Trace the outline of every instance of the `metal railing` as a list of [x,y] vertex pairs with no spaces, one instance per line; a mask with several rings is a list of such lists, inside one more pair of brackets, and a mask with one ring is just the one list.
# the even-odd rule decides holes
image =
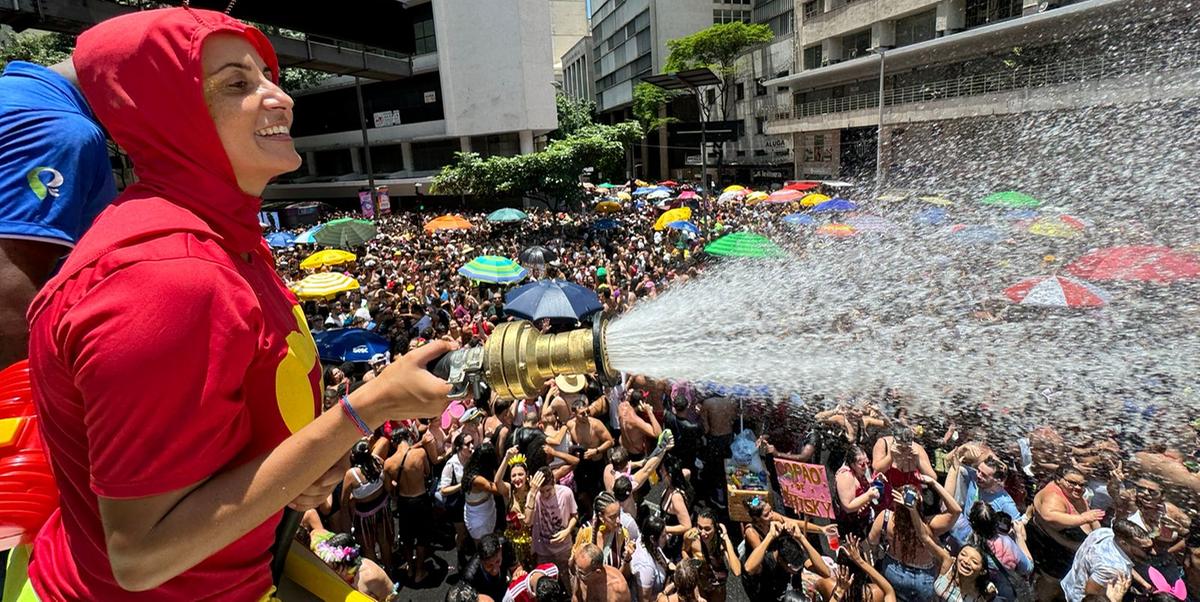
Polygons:
[[[1087,81],[1141,73],[1156,72],[1185,68],[1196,68],[1200,63],[1200,51],[1161,52],[1132,56],[1116,61],[1109,57],[1088,57],[1013,69],[1008,71],[969,75],[956,78],[884,90],[884,105],[889,106],[926,102]],[[879,103],[878,90],[837,98],[824,99],[790,105],[766,105],[758,108],[755,113],[772,121],[790,120],[826,114],[877,108]]]

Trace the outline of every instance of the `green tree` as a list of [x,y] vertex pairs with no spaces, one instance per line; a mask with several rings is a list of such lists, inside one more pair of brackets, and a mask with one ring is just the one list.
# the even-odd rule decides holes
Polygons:
[[280,85],[287,93],[294,93],[314,87],[332,76],[328,73],[320,71],[296,67],[284,67],[280,73]]
[[558,123],[558,128],[550,138],[557,139],[562,139],[586,127],[594,124],[595,103],[586,99],[573,99],[560,91],[556,93],[556,104]]
[[661,109],[682,93],[672,90],[667,90],[647,82],[639,82],[633,91],[632,112],[645,131],[649,133],[678,120],[672,117],[661,116]]
[[591,167],[601,174],[618,173],[621,169],[626,146],[640,139],[644,133],[637,122],[628,121],[613,125],[586,125],[563,139],[551,141],[545,150],[523,155],[482,157],[476,153],[456,153],[456,162],[446,166],[435,176],[431,189],[432,194],[455,195],[523,195],[539,201],[551,209],[560,210],[582,200],[579,178],[585,168]]
[[[722,80],[716,87],[716,98],[720,117],[725,120],[730,113],[731,93],[736,75],[736,65],[738,57],[756,45],[769,42],[775,37],[770,27],[764,24],[751,24],[737,21],[729,23],[716,24],[690,35],[667,42],[669,53],[665,66],[668,73],[708,67]],[[702,121],[712,119],[715,107],[706,102],[697,90],[696,97]],[[723,162],[723,145],[716,145],[718,173]]]
[[67,59],[74,50],[74,36],[57,33],[31,30],[13,34],[0,44],[0,70],[12,60],[25,61],[47,66],[55,64]]

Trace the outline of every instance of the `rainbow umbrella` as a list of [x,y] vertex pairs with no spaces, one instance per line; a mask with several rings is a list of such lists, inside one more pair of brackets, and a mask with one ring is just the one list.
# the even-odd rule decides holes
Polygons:
[[356,260],[356,256],[352,253],[346,251],[335,249],[327,249],[312,254],[301,261],[300,267],[303,269],[317,269],[323,267],[348,263]]
[[475,281],[499,284],[517,282],[527,277],[528,271],[510,258],[490,255],[486,255],[477,257],[459,269],[458,273],[463,276]]
[[290,289],[302,300],[315,299],[329,299],[343,292],[355,291],[360,288],[358,281],[344,274],[335,272],[325,272],[311,275],[291,285]]
[[1024,279],[1004,291],[1005,295],[1016,304],[1046,307],[1100,307],[1110,302],[1110,295],[1098,287],[1084,282],[1061,276],[1038,276]]
[[773,257],[783,255],[783,251],[768,238],[751,232],[736,232],[720,238],[704,247],[704,251],[712,255],[728,257],[739,257],[754,258]]
[[981,199],[982,204],[1013,208],[1033,208],[1042,205],[1041,201],[1027,194],[1016,191],[1003,191],[990,194]]

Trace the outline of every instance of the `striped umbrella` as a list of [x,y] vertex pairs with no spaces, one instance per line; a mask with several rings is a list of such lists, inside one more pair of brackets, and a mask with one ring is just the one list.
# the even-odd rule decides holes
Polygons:
[[360,286],[357,280],[341,273],[333,272],[325,272],[311,275],[291,285],[291,290],[301,299],[329,299],[342,292],[358,290]]
[[459,269],[457,273],[472,280],[490,283],[511,283],[520,281],[527,276],[528,271],[510,258],[490,255],[485,255],[477,257]]
[[340,248],[350,248],[358,246],[375,237],[377,230],[374,223],[367,220],[347,218],[330,221],[313,235],[314,240],[320,244]]
[[1110,295],[1102,289],[1088,283],[1061,276],[1039,276],[1024,279],[1004,291],[1005,295],[1016,304],[1046,307],[1099,307],[1107,304],[1110,300]]
[[356,260],[356,256],[352,253],[336,249],[329,249],[316,252],[304,259],[299,266],[303,269],[315,269],[323,267],[348,263]]
[[750,257],[755,258],[782,256],[784,252],[769,239],[765,237],[752,232],[736,232],[720,238],[704,247],[704,251],[712,255],[730,257]]

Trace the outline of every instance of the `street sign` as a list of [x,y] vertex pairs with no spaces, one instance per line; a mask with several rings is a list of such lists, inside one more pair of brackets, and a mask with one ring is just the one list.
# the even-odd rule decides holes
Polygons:
[[705,140],[710,143],[721,142],[731,142],[737,140],[742,129],[743,122],[736,120],[728,121],[713,121],[703,125],[699,122],[688,122],[672,123],[668,125],[668,133],[673,144],[699,145],[701,141],[701,133],[703,128]]

